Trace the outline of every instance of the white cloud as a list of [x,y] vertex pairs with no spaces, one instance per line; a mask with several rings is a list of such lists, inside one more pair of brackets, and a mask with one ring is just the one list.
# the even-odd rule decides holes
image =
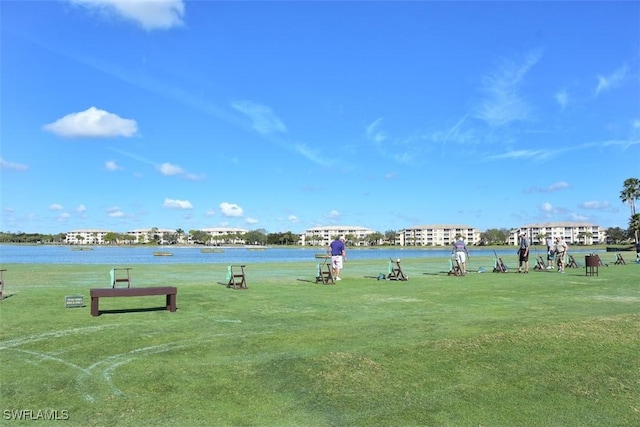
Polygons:
[[253,128],[261,134],[268,134],[276,132],[286,133],[287,129],[283,122],[277,117],[270,107],[258,104],[251,101],[237,101],[232,103],[232,108],[247,116],[252,122]]
[[564,189],[570,188],[570,184],[564,181],[560,181],[553,184],[552,184],[545,189],[542,190],[546,192],[551,192],[559,190]]
[[82,204],[80,205],[76,208],[76,212],[77,212],[81,213],[86,211],[87,209],[85,205]]
[[51,204],[48,208],[48,209],[53,211],[62,210],[63,208],[63,206],[59,204]]
[[163,205],[163,207],[173,209],[191,209],[193,208],[192,204],[188,201],[169,199],[170,198],[165,198]]
[[333,218],[331,219],[339,218],[341,215],[339,211],[335,210],[331,210],[327,215],[328,218]]
[[118,16],[127,20],[133,21],[146,30],[163,29],[167,29],[182,25],[185,8],[185,4],[183,0],[160,0],[146,1],[138,0],[134,1],[118,0],[69,0],[71,3],[83,6],[91,10],[95,10],[107,16],[112,15]]
[[5,160],[2,158],[0,158],[0,169],[6,169],[10,170],[23,171],[28,169],[28,166],[26,165],[15,163],[9,162]]
[[295,223],[299,221],[297,217],[294,215],[289,215],[288,218],[289,221]]
[[105,169],[108,171],[114,171],[123,169],[122,167],[118,165],[115,161],[108,161],[106,162],[105,163]]
[[248,224],[255,224],[259,222],[259,220],[252,218],[248,217],[250,218],[247,218],[245,222]]
[[553,206],[550,203],[546,202],[541,205],[541,210],[546,213],[550,213],[554,211],[554,210]]
[[116,218],[124,216],[124,213],[117,207],[112,207],[107,210],[107,214],[109,217],[113,217]]
[[216,213],[215,209],[209,209],[206,211],[206,215],[208,216],[212,216],[216,215]]
[[602,202],[603,201],[588,201],[581,204],[580,207],[584,209],[591,209],[595,210],[606,209],[610,207],[610,203],[606,201]]
[[171,163],[166,162],[162,164],[157,166],[157,168],[160,172],[161,174],[169,176],[174,175],[179,175],[183,173],[184,173],[181,167],[180,166],[171,164]]
[[628,73],[628,66],[622,66],[615,70],[608,76],[597,76],[598,83],[595,90],[595,95],[598,96],[601,92],[609,90],[617,87],[621,85],[624,81]]
[[575,213],[571,213],[570,216],[572,221],[585,221],[589,219],[588,217]]
[[71,138],[95,138],[116,137],[120,136],[129,137],[134,136],[138,130],[136,120],[124,119],[116,115],[103,110],[100,110],[95,107],[91,107],[85,111],[76,113],[71,113],[51,123],[44,126],[44,130],[51,132],[59,136]]
[[219,206],[221,213],[226,217],[242,217],[244,213],[242,208],[236,204],[226,202],[222,202]]

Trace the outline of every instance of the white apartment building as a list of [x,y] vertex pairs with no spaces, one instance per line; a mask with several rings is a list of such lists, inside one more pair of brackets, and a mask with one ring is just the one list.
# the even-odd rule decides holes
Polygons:
[[475,228],[467,225],[453,224],[434,224],[430,225],[420,225],[414,226],[398,231],[396,244],[403,246],[451,246],[455,241],[457,236],[462,236],[468,245],[472,245],[480,241],[480,236],[481,232]]
[[350,245],[358,246],[367,245],[368,243],[364,240],[366,236],[374,233],[375,231],[364,227],[356,226],[322,226],[308,229],[305,232],[301,237],[302,245],[323,246],[328,246],[332,240],[341,235],[345,235]]
[[65,240],[66,243],[72,245],[82,244],[87,245],[97,245],[104,244],[104,236],[111,231],[110,230],[94,229],[81,229],[67,232]]
[[569,244],[592,245],[606,242],[606,230],[601,228],[597,225],[583,222],[549,222],[551,223],[530,224],[511,231],[509,243],[513,245],[519,245],[518,237],[521,232],[524,232],[533,244],[545,245],[545,237],[550,237],[554,239],[557,237],[561,237]]
[[244,244],[245,242],[240,236],[250,231],[245,229],[240,228],[222,227],[216,227],[212,228],[208,228],[199,230],[205,232],[211,236],[213,241],[230,244]]

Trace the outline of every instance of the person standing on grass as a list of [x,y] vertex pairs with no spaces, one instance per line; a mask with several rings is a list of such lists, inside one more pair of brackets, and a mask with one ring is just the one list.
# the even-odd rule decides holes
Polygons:
[[568,245],[564,241],[562,237],[557,237],[554,247],[555,257],[556,255],[556,261],[559,273],[564,273],[564,262],[566,254],[568,250]]
[[469,253],[463,238],[462,236],[459,236],[457,240],[453,243],[452,254],[454,254],[460,265],[461,273],[466,276],[466,261],[469,256]]
[[554,251],[553,237],[548,237],[546,238],[547,252],[547,270],[549,270],[553,269]]
[[523,263],[525,267],[524,273],[528,273],[529,267],[529,256],[530,244],[529,240],[523,231],[520,235],[520,247],[518,251],[519,258],[519,262],[518,273],[522,273]]
[[332,270],[333,279],[337,281],[342,280],[340,276],[341,271],[343,268],[343,264],[346,260],[345,236],[340,236],[332,241],[328,248],[331,252]]

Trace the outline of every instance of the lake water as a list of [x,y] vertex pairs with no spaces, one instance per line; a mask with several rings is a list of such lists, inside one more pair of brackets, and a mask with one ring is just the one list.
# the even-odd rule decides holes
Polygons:
[[[188,264],[207,263],[244,264],[255,263],[311,261],[315,259],[315,254],[323,252],[321,248],[304,248],[300,247],[284,248],[267,248],[263,250],[257,250],[245,248],[224,248],[222,253],[202,253],[199,247],[146,247],[142,246],[130,247],[116,247],[94,246],[92,250],[72,250],[71,246],[25,245],[0,245],[0,264],[106,264],[115,265],[138,264]],[[448,258],[451,253],[450,249],[421,249],[384,247],[373,249],[348,249],[348,259],[355,260],[369,259],[436,258]],[[494,249],[478,249],[470,248],[471,256],[495,257]],[[499,257],[516,257],[516,247],[505,249],[495,250]],[[582,250],[571,250],[575,254],[597,253],[604,251]],[[535,260],[536,255],[546,256],[545,251],[532,251],[531,260]],[[153,252],[171,252],[173,256],[154,256]]]

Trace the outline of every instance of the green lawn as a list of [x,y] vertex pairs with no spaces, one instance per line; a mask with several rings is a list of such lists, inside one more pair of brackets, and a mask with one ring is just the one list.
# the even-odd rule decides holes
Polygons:
[[[101,300],[100,309],[111,311],[94,318],[90,314],[89,288],[108,286],[109,265],[4,265],[7,299],[0,302],[0,425],[32,424],[14,419],[20,414],[68,418],[52,424],[92,426],[128,425],[353,426],[635,426],[640,425],[640,264],[610,265],[616,255],[606,254],[598,277],[586,277],[584,268],[567,270],[566,274],[533,271],[529,274],[491,273],[493,258],[470,259],[470,271],[484,266],[488,271],[460,277],[447,276],[448,260],[433,258],[401,260],[408,282],[377,281],[374,277],[388,269],[384,261],[349,261],[337,286],[314,284],[315,262],[247,265],[249,290],[233,290],[216,283],[225,280],[226,265],[132,265],[133,286],[178,286],[177,313],[151,309],[162,305],[164,297],[108,298]],[[84,295],[87,308],[64,308],[65,295]]]

